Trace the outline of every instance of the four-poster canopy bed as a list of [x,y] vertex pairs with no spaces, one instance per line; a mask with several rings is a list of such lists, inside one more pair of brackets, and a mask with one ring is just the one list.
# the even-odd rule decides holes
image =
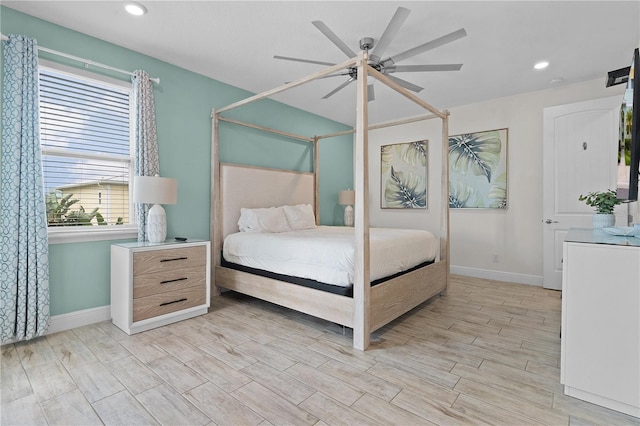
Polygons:
[[[212,111],[213,128],[212,143],[211,227],[212,255],[212,295],[220,295],[220,288],[226,288],[353,328],[353,347],[364,351],[369,345],[371,333],[432,297],[447,292],[449,279],[448,130],[448,111],[441,112],[368,65],[368,53],[362,50],[357,57],[271,90]],[[354,132],[349,131],[320,136],[307,137],[225,118],[221,114],[350,67],[357,67],[357,116],[355,132],[355,241],[352,297],[332,293],[232,268],[222,259],[223,242],[226,236],[239,230],[237,224],[241,209],[250,208],[304,205],[309,204],[315,208],[315,221],[319,219],[319,182],[318,157],[320,140]],[[433,118],[442,120],[442,184],[440,209],[439,258],[427,265],[418,265],[402,275],[395,276],[375,286],[371,286],[369,208],[368,131]],[[314,144],[314,173],[299,173],[219,163],[219,127],[221,122],[245,126]],[[367,80],[370,75],[432,114],[373,126],[368,125]]]

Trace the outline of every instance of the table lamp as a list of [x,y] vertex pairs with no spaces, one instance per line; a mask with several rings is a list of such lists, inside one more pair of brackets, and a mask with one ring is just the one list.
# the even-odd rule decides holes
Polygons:
[[355,203],[355,191],[349,189],[347,190],[343,190],[339,192],[339,205],[346,205],[344,212],[344,226],[354,226],[354,221],[353,206]]
[[149,242],[154,243],[163,242],[166,238],[166,214],[164,209],[160,204],[176,204],[177,200],[177,180],[173,178],[165,178],[157,176],[134,176],[133,201],[139,203],[154,204],[148,212],[147,223],[147,237]]

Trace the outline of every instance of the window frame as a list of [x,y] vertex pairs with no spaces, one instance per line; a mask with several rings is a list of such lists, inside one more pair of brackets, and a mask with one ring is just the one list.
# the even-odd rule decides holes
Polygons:
[[[135,208],[132,197],[133,192],[134,138],[133,120],[134,116],[133,105],[133,92],[132,83],[105,76],[100,74],[64,65],[58,63],[40,59],[38,67],[59,73],[69,75],[70,77],[90,80],[130,91],[129,113],[130,119],[129,138],[130,144],[129,155],[129,224],[122,225],[96,226],[67,227],[63,226],[52,227],[47,225],[49,244],[56,244],[127,239],[137,238],[138,228],[135,216]],[[55,153],[56,149],[51,149],[49,154]],[[41,149],[41,152],[44,156],[47,151]]]

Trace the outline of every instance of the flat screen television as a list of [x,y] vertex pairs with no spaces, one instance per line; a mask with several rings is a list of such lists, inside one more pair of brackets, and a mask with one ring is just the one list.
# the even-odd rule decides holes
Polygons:
[[633,100],[631,126],[631,156],[629,182],[629,200],[638,200],[638,183],[640,175],[640,59],[639,50],[637,47],[634,52],[633,61],[631,68],[631,74],[627,86],[632,88],[632,98]]
[[[640,61],[638,49],[634,49],[632,62],[627,76],[623,76],[627,84],[620,114],[620,133],[618,163],[619,167],[618,182],[618,198],[632,200],[638,200],[638,187],[640,155]],[[621,75],[612,75],[621,69],[609,74],[607,85],[621,84],[614,82],[610,84],[610,80],[623,79]]]

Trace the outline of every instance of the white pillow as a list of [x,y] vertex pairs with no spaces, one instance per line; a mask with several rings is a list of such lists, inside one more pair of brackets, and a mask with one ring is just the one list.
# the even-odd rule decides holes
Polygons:
[[275,233],[282,232],[286,232],[291,230],[282,207],[273,207],[269,208],[259,208],[255,209],[241,208],[241,214],[238,223],[239,228],[241,232],[270,232]]
[[314,212],[312,206],[308,204],[301,204],[294,206],[283,206],[284,210],[289,226],[293,230],[299,230],[315,228],[316,226]]

